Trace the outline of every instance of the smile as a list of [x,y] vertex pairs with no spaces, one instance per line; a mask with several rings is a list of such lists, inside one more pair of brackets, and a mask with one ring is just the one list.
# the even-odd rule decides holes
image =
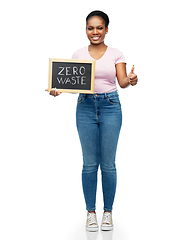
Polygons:
[[95,41],[99,40],[100,37],[93,37],[91,38]]

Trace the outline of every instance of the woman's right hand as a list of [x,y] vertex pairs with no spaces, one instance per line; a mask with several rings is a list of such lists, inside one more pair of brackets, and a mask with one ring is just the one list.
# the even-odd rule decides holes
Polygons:
[[54,96],[55,97],[61,94],[63,92],[61,92],[57,90],[55,89],[57,88],[54,88],[50,90],[50,93],[47,88],[45,91],[48,91],[50,95]]

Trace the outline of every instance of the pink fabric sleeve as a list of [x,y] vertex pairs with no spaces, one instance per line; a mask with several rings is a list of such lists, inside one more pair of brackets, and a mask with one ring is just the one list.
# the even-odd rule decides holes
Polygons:
[[126,60],[124,56],[121,51],[120,51],[116,49],[115,50],[115,57],[116,61],[115,59],[115,65],[119,63],[126,63]]
[[72,56],[72,59],[79,59],[79,57],[80,51],[78,50],[74,52]]
[[72,55],[72,59],[77,59],[76,52]]

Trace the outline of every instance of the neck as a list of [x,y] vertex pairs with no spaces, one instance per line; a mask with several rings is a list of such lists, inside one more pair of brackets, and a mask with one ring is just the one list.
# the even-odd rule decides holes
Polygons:
[[107,47],[103,41],[102,43],[98,44],[92,44],[92,42],[89,46],[89,50],[92,50],[90,51],[94,50],[98,51],[101,50],[105,50]]

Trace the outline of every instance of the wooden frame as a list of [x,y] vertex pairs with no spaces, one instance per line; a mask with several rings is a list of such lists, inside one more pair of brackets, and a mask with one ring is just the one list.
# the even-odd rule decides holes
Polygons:
[[[57,90],[61,92],[76,93],[87,93],[92,94],[94,93],[95,73],[95,62],[97,62],[93,60],[65,59],[56,59],[50,58],[49,61],[49,74],[48,87],[48,91],[52,90],[51,89],[56,87]],[[58,69],[59,67],[59,71],[58,73]]]

